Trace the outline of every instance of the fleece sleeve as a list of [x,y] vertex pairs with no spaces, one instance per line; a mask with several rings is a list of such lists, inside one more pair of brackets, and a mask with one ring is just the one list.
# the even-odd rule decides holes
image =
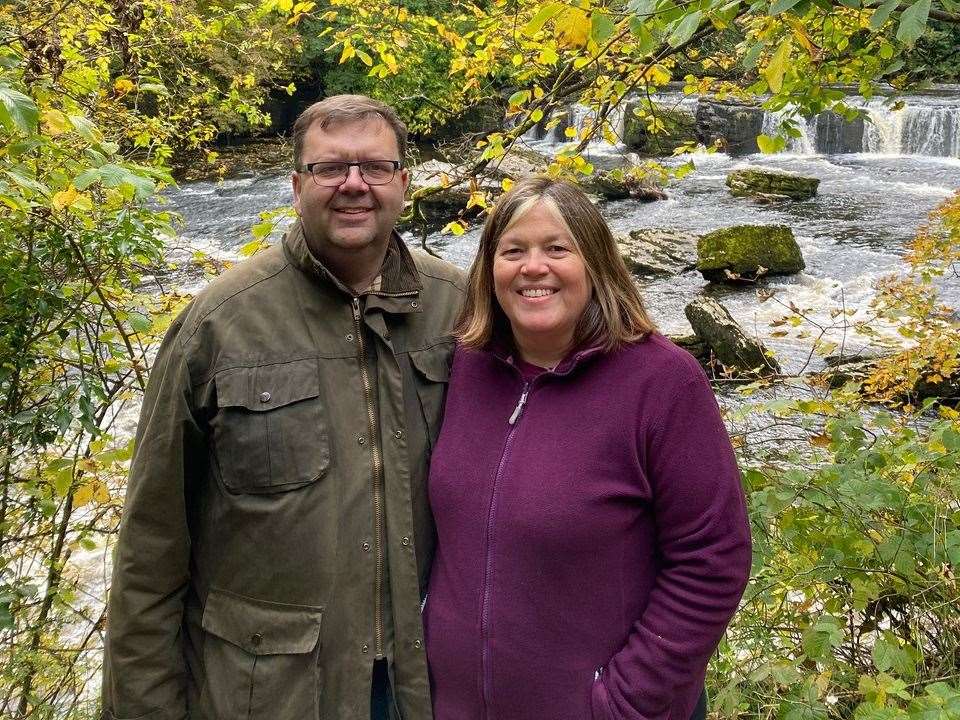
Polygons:
[[638,440],[645,453],[647,479],[651,486],[659,569],[649,601],[641,617],[635,621],[623,648],[611,659],[594,688],[594,704],[618,720],[667,720],[673,714],[689,712],[701,690],[690,685],[702,676],[709,659],[735,611],[749,577],[751,562],[751,538],[744,496],[734,454],[712,390],[702,371],[663,395],[659,419],[642,430]]

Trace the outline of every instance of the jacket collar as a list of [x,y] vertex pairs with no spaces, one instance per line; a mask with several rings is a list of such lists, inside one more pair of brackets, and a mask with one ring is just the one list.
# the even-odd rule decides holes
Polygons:
[[[380,271],[379,286],[376,290],[369,290],[362,294],[375,296],[383,299],[381,305],[393,311],[393,304],[397,305],[396,311],[402,311],[411,307],[410,297],[418,295],[422,287],[419,274],[411,253],[395,230],[391,234],[386,255]],[[348,295],[352,297],[356,294],[346,286],[317,259],[310,250],[305,239],[301,222],[298,218],[284,236],[282,243],[286,255],[293,265],[306,274],[323,282],[329,283]],[[401,303],[390,302],[391,298],[405,298]],[[412,310],[418,309],[418,304],[414,303]]]
[[[601,354],[604,349],[599,345],[588,345],[573,349],[558,365],[551,370],[545,371],[544,376],[564,376],[572,374],[576,369],[582,366]],[[514,361],[517,352],[512,342],[501,340],[494,340],[488,345],[487,350],[501,361],[509,365],[519,372]]]

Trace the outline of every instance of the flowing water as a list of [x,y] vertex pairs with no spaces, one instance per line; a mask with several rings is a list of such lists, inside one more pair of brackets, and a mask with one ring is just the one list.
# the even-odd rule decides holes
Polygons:
[[[697,169],[668,190],[669,200],[644,205],[631,200],[604,203],[601,210],[616,233],[647,227],[673,228],[701,233],[736,224],[782,224],[792,227],[804,256],[807,269],[796,276],[769,279],[764,286],[774,292],[774,299],[761,303],[754,288],[731,288],[708,285],[697,272],[643,283],[646,301],[664,332],[689,333],[682,308],[700,292],[719,296],[737,320],[768,343],[788,370],[799,370],[809,356],[809,340],[772,337],[769,323],[784,314],[788,303],[810,310],[810,317],[828,325],[832,308],[854,310],[850,323],[869,318],[868,304],[878,278],[902,270],[903,247],[934,207],[960,188],[960,88],[950,88],[935,95],[906,97],[902,107],[891,108],[885,100],[850,99],[868,109],[868,121],[862,123],[861,152],[817,152],[818,147],[837,147],[839,138],[849,138],[852,132],[836,116],[822,115],[803,124],[803,134],[782,154],[738,157],[704,153],[666,159],[667,164],[691,161]],[[168,193],[171,208],[181,213],[185,222],[181,238],[185,245],[221,257],[233,257],[239,247],[250,239],[249,229],[260,211],[291,203],[289,176],[272,175],[213,182],[195,182]],[[723,181],[729,171],[749,164],[792,171],[821,179],[818,196],[806,202],[760,205],[730,195]],[[444,257],[462,267],[470,266],[480,231],[475,226],[462,237],[431,235],[428,242]],[[588,155],[599,165],[616,164],[627,149],[600,141],[588,147]],[[524,140],[527,146],[548,155],[562,147],[562,123],[559,130],[538,139],[533,132]],[[847,351],[862,349],[864,342],[849,328],[831,334]],[[696,113],[697,99],[674,94],[659,99]],[[567,122],[578,127],[587,119],[587,110],[575,106],[567,110]],[[960,285],[949,280],[944,283],[945,298],[954,305],[960,298]],[[780,115],[768,113],[762,123],[773,132]],[[192,290],[203,284],[196,275],[185,284]],[[612,121],[622,126],[622,116]]]

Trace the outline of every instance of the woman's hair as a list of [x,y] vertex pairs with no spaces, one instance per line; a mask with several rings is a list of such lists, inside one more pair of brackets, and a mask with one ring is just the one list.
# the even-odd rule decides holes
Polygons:
[[600,346],[608,352],[625,343],[641,339],[656,329],[645,309],[640,295],[625,265],[607,224],[583,191],[568,182],[545,177],[536,177],[519,181],[499,199],[484,225],[475,260],[469,272],[466,298],[454,329],[454,335],[467,347],[480,348],[492,341],[510,341],[512,337],[509,322],[495,297],[493,278],[493,263],[499,239],[525,213],[538,203],[550,210],[569,233],[583,261],[592,286],[592,295],[575,329],[573,341],[575,348],[587,344]]

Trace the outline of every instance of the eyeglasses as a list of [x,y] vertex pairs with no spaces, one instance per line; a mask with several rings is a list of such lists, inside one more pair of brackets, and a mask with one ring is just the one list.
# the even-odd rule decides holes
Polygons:
[[351,167],[358,167],[362,180],[368,185],[374,186],[387,184],[392,181],[401,165],[400,161],[390,160],[372,160],[359,162],[315,162],[305,164],[303,171],[310,174],[316,185],[326,187],[335,187],[341,185],[348,177]]

